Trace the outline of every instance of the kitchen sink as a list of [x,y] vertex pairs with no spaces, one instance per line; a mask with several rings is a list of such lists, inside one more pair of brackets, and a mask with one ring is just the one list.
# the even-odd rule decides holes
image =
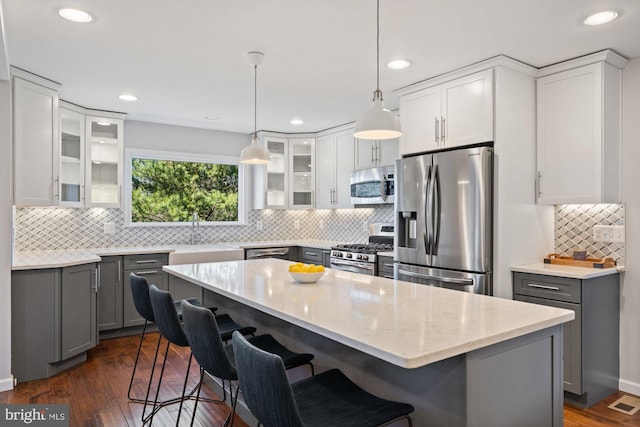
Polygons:
[[194,245],[192,246],[181,246],[176,248],[174,252],[169,253],[169,265],[215,262],[225,261],[240,260],[244,260],[244,253],[243,249],[229,247],[221,245]]

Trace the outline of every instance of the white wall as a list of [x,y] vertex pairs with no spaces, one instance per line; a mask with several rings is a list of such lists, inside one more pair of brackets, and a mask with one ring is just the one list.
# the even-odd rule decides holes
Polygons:
[[124,132],[125,148],[136,148],[153,150],[210,154],[221,156],[231,156],[238,157],[242,149],[251,142],[250,135],[244,134],[202,129],[135,121],[125,120]]
[[636,58],[629,62],[623,72],[622,77],[622,200],[626,205],[626,271],[622,276],[621,286],[620,375],[620,389],[636,395],[640,395],[640,323],[640,214],[640,192],[637,187],[640,182],[640,118],[640,58]]
[[11,200],[11,138],[10,131],[11,127],[10,112],[11,102],[9,81],[0,81],[0,149],[3,154],[0,158],[0,293],[0,391],[10,390],[13,386],[13,378],[11,374],[11,238],[12,209]]

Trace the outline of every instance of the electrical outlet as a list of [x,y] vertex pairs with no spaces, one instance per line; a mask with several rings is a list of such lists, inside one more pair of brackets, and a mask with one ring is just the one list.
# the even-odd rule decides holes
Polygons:
[[324,220],[320,219],[318,225],[319,229],[324,229]]
[[593,227],[593,238],[595,242],[612,243],[625,243],[625,226],[614,226],[597,225]]
[[257,220],[256,223],[256,230],[260,231],[263,230],[263,221],[261,220]]
[[105,234],[115,234],[115,223],[111,222],[105,222],[103,225],[103,230]]
[[300,228],[300,221],[298,220],[294,220],[294,228],[295,230],[299,230]]

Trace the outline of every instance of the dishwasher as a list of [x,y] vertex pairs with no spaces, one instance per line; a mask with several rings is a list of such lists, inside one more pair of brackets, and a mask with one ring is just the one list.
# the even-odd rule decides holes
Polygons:
[[245,249],[245,260],[259,259],[266,258],[276,258],[280,259],[289,260],[290,247],[276,247],[272,248],[267,248]]

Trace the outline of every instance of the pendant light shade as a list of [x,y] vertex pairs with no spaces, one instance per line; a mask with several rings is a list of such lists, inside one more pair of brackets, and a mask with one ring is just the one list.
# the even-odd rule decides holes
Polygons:
[[260,52],[249,52],[248,54],[250,62],[254,67],[254,131],[252,135],[252,139],[251,144],[243,149],[240,156],[240,162],[246,164],[266,164],[271,160],[269,151],[266,147],[259,143],[257,136],[257,67],[262,63],[264,55]]
[[373,105],[356,123],[354,137],[361,139],[372,139],[376,140],[398,138],[401,134],[399,122],[396,114],[384,108],[382,93],[379,87],[379,32],[380,0],[377,0],[377,39],[376,43],[377,63],[377,87],[374,92]]

